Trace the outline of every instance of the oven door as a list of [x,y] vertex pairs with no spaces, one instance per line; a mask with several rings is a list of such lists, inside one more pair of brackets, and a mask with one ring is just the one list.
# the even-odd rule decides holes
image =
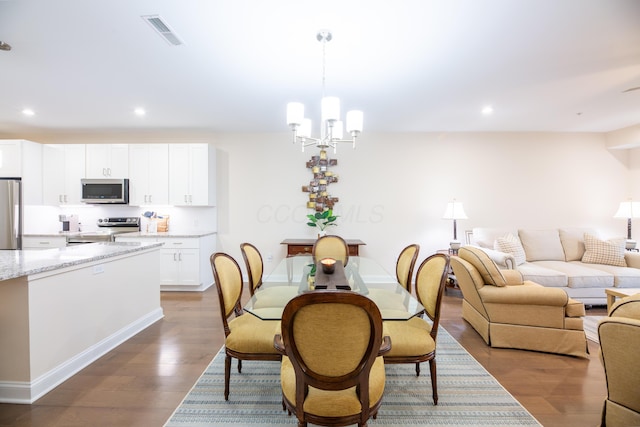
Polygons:
[[113,241],[113,236],[108,233],[91,232],[89,233],[83,233],[76,235],[67,237],[67,246],[73,246],[92,243],[107,242]]

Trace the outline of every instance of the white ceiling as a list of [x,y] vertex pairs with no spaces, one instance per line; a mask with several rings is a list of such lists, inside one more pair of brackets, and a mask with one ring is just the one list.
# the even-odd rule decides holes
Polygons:
[[[622,92],[640,85],[640,0],[108,0],[0,0],[0,40],[12,45],[12,51],[0,51],[0,132],[111,130],[182,129],[224,132],[286,132],[285,111],[287,101],[303,101],[311,118],[316,120],[322,89],[322,46],[315,38],[318,29],[331,29],[334,39],[326,47],[326,93],[340,96],[344,109],[362,109],[365,115],[365,132],[442,131],[543,131],[604,132],[640,124],[640,90]],[[140,16],[158,14],[184,42],[184,46],[170,46]],[[490,103],[496,112],[490,117],[481,116],[480,109]],[[144,118],[131,113],[138,105],[148,111]],[[29,106],[37,115],[25,118],[20,111]]]

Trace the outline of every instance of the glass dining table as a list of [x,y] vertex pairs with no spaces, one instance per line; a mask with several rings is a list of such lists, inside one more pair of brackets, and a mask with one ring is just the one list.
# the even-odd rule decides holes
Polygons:
[[[351,290],[366,296],[375,302],[381,313],[383,320],[407,320],[423,312],[425,308],[408,291],[397,282],[395,275],[391,275],[378,263],[373,259],[362,257],[349,257],[347,264],[344,268],[344,273]],[[309,278],[313,265],[312,256],[294,256],[283,259],[270,274],[263,279],[263,284],[255,293],[244,307],[244,310],[264,320],[280,320],[285,306],[295,296],[302,293],[315,291],[315,286]]]

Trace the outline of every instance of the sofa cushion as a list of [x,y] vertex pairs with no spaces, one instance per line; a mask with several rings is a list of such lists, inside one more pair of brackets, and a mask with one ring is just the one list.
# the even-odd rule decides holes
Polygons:
[[540,265],[536,262],[532,263],[527,262],[517,267],[524,279],[530,281],[549,287],[568,287],[568,278],[566,274],[554,269],[546,268]]
[[606,272],[614,276],[614,281],[613,285],[616,287],[620,287],[635,288],[640,287],[640,269],[635,268],[614,266],[602,264],[586,264],[576,260],[575,263],[583,265],[590,268]]
[[558,229],[530,230],[520,229],[518,232],[519,237],[526,254],[526,259],[528,262],[549,260],[558,261],[565,261],[565,254],[560,239]]
[[593,264],[602,264],[622,267],[626,267],[626,262],[624,256],[624,247],[620,245],[598,239],[598,238],[588,233],[585,233],[584,238],[585,252],[582,258],[582,263]]
[[594,236],[598,234],[593,229],[587,228],[563,228],[559,230],[559,235],[564,252],[566,261],[580,261],[585,253],[584,239],[584,234],[588,233]]
[[506,235],[497,238],[494,244],[494,249],[503,252],[513,255],[516,265],[522,265],[526,260],[526,255],[519,238],[510,233]]
[[614,283],[614,275],[599,269],[591,268],[586,264],[579,262],[545,261],[539,261],[534,264],[546,268],[559,271],[567,276],[567,286],[571,288],[600,288],[613,287]]
[[486,284],[502,287],[507,285],[506,279],[496,265],[486,253],[480,248],[469,246],[464,246],[458,251],[458,256],[464,260],[470,263],[478,270]]

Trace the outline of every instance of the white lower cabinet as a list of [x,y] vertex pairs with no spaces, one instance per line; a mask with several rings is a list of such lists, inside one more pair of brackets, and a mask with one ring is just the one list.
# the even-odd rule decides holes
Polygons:
[[158,235],[150,235],[142,237],[116,237],[117,242],[147,242],[151,241],[165,243],[160,252],[160,288],[164,291],[204,291],[213,284],[213,276],[210,265],[209,257],[215,250],[215,234],[196,237],[174,237]]
[[22,241],[22,249],[44,249],[61,248],[66,247],[66,236],[23,236]]

